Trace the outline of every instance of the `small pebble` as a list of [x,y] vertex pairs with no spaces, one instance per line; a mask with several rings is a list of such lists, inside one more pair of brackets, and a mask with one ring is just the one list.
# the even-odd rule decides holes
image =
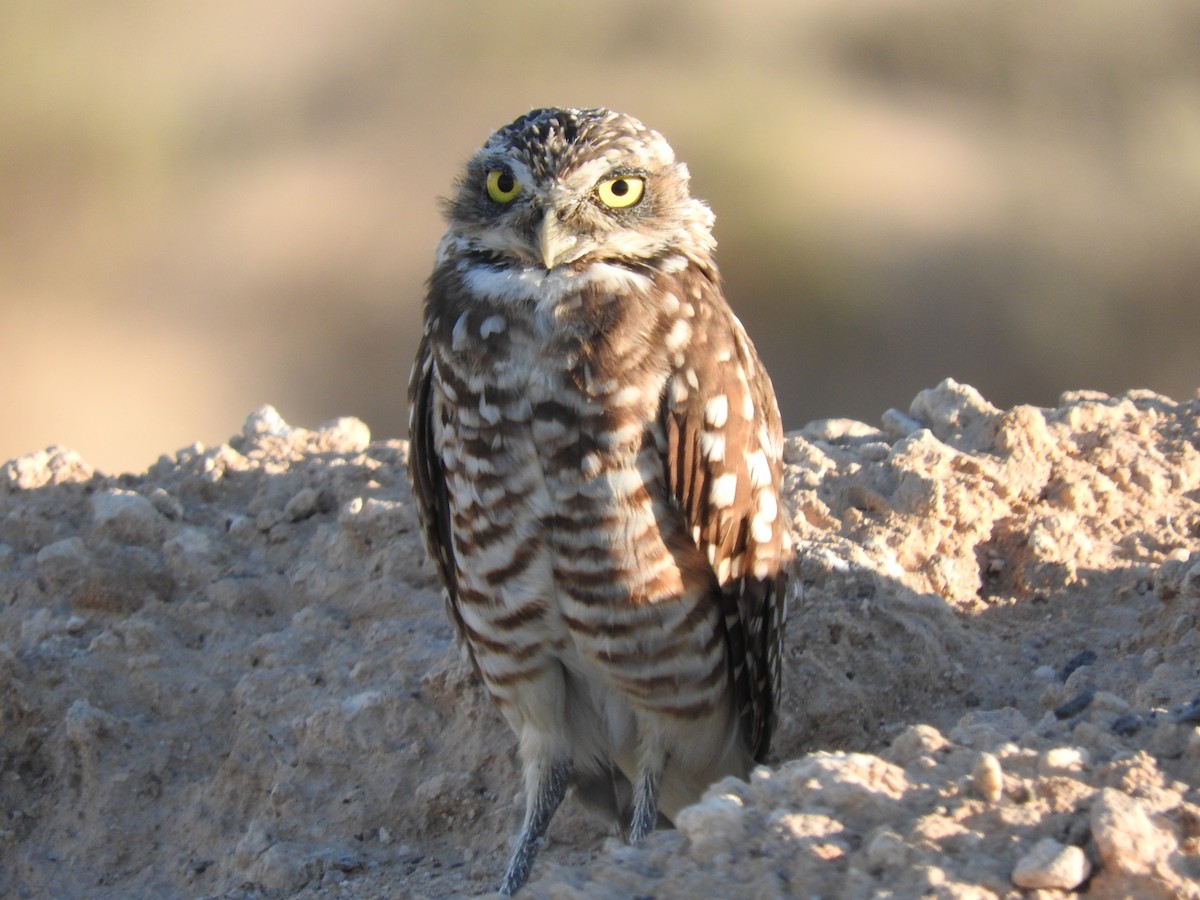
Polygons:
[[1143,723],[1141,718],[1136,712],[1129,712],[1119,716],[1112,724],[1111,728],[1114,733],[1123,736],[1129,736],[1134,734],[1142,728]]
[[1085,769],[1090,764],[1090,757],[1085,749],[1077,747],[1056,747],[1048,750],[1043,753],[1039,761],[1038,771],[1044,774],[1055,772]]
[[993,803],[998,802],[1003,794],[1003,772],[1000,762],[994,754],[985,752],[981,753],[972,774],[973,784],[980,795],[986,800]]
[[1083,712],[1092,702],[1095,695],[1093,691],[1086,690],[1081,693],[1073,697],[1053,710],[1055,717],[1060,720],[1069,718]]
[[1034,678],[1040,681],[1053,681],[1057,674],[1053,668],[1048,665],[1041,665],[1032,672]]
[[1091,870],[1091,865],[1083,851],[1079,847],[1063,845],[1051,838],[1042,838],[1015,865],[1011,876],[1012,882],[1021,888],[1073,890],[1089,877]]
[[1091,665],[1097,660],[1097,654],[1090,650],[1085,650],[1075,656],[1065,664],[1060,674],[1061,680],[1065,682],[1075,670],[1084,666]]
[[317,512],[319,499],[318,491],[310,487],[304,487],[289,499],[284,509],[285,518],[289,521],[296,522],[309,518]]

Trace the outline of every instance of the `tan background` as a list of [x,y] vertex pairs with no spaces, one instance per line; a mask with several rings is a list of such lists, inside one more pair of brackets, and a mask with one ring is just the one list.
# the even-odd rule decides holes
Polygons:
[[489,132],[534,105],[607,105],[632,113],[667,135],[693,171],[694,190],[718,212],[719,258],[732,300],[773,371],[788,428],[826,415],[872,419],[947,375],[976,385],[993,403],[1053,405],[1063,389],[1146,387],[1186,398],[1200,383],[1200,7],[1190,2],[913,2],[894,0],[666,4],[616,0],[604,4],[270,0],[175,3],[40,0],[0,7],[0,459],[62,442],[104,470],[138,469],[192,441],[221,442],[258,403],[270,402],[297,425],[357,414],[381,437],[403,434],[403,385],[415,345],[420,296],[441,226],[436,205],[461,163]]

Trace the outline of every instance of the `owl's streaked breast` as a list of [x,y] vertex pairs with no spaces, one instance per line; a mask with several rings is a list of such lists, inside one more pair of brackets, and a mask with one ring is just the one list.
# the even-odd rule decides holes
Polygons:
[[[712,708],[721,702],[726,686],[709,677],[724,665],[715,605],[710,600],[711,576],[697,589],[685,583],[704,563],[668,493],[660,453],[665,440],[656,417],[669,375],[671,354],[662,352],[680,335],[667,305],[589,290],[598,279],[583,277],[584,291],[564,295],[547,315],[531,315],[532,301],[478,302],[436,325],[443,338],[433,344],[442,397],[439,439],[453,465],[447,471],[468,638],[484,676],[503,697],[518,694],[519,670],[511,665],[515,640],[528,659],[579,654],[591,665],[608,669],[621,688],[650,709],[667,713]],[[624,318],[640,318],[640,332],[663,338],[606,348]],[[651,687],[668,677],[685,686],[696,675],[700,689],[656,693]],[[683,623],[712,619],[700,642]],[[497,640],[498,625],[520,622],[506,640]]]

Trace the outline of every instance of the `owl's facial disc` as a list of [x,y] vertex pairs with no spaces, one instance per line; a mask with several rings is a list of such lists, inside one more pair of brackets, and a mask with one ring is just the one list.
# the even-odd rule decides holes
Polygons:
[[595,263],[630,265],[672,252],[707,252],[711,247],[711,215],[702,203],[688,196],[688,173],[663,138],[634,119],[605,110],[536,110],[493,134],[471,162],[457,196],[449,207],[452,234],[465,245],[490,255],[489,266],[526,270],[580,272]]
[[653,173],[604,158],[535,174],[522,159],[490,157],[478,167],[476,195],[486,221],[474,238],[481,246],[510,258],[521,267],[540,267],[547,270],[627,255],[645,255],[662,243],[661,230],[645,220],[652,209]]

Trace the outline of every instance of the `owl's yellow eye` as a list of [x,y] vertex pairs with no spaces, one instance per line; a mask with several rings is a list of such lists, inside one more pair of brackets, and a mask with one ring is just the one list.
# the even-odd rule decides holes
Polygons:
[[644,177],[633,175],[627,175],[609,179],[599,184],[596,189],[596,193],[601,202],[610,208],[619,209],[631,207],[641,201],[644,191]]
[[501,169],[493,169],[487,172],[486,181],[486,187],[489,198],[495,202],[503,204],[511,202],[521,191],[521,185],[509,171]]

